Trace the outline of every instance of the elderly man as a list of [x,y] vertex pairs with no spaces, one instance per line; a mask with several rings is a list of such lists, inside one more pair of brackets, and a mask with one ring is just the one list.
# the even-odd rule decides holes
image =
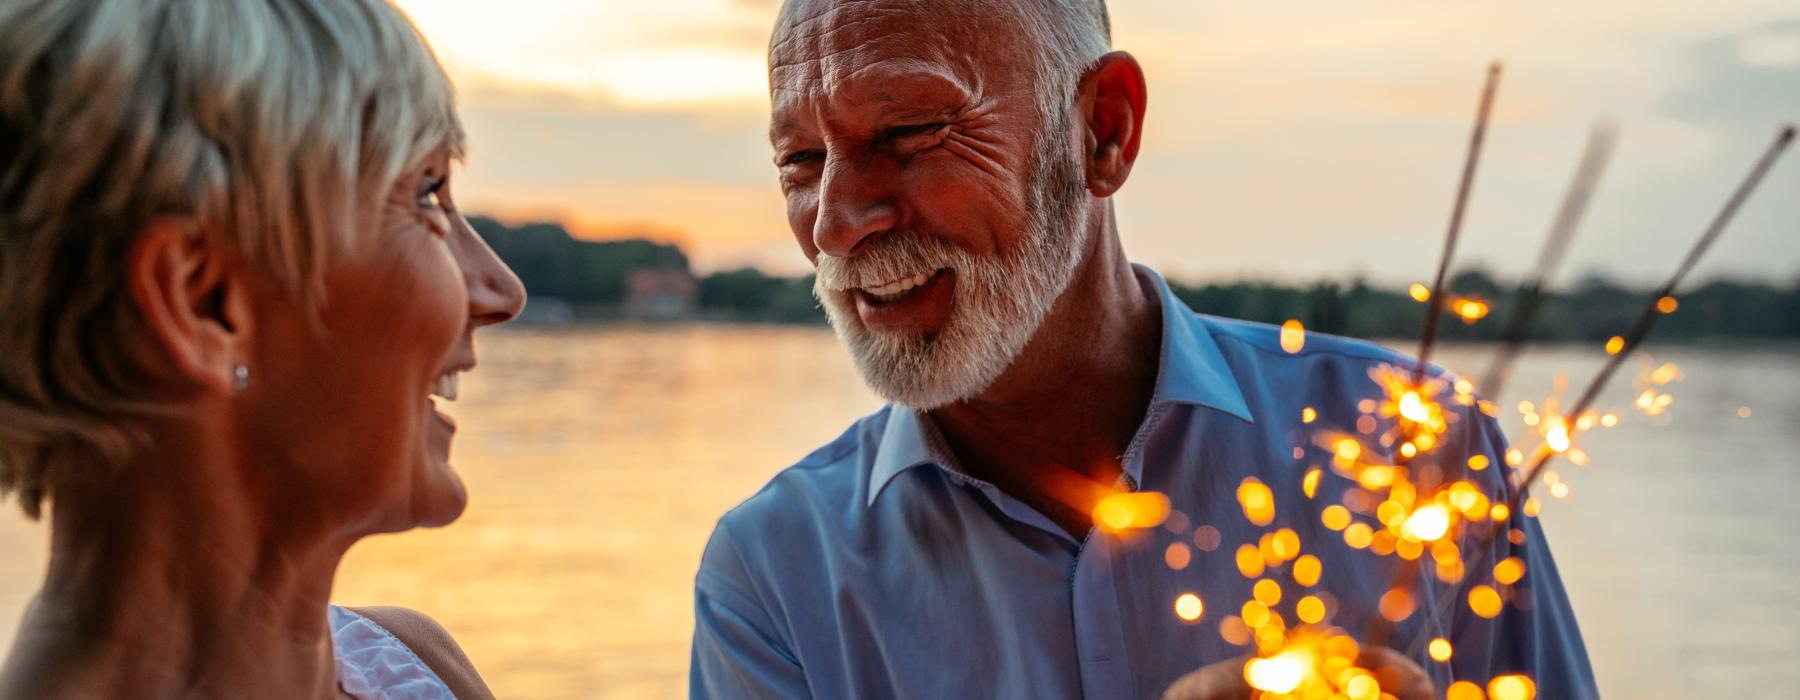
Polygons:
[[[1195,315],[1153,271],[1126,261],[1110,197],[1125,184],[1139,150],[1146,99],[1145,77],[1131,55],[1112,51],[1103,0],[789,0],[781,10],[770,48],[771,135],[792,230],[818,272],[817,293],[866,382],[892,402],[786,471],[718,523],[697,574],[691,689],[694,697],[1154,698],[1186,675],[1174,693],[1192,697],[1245,697],[1243,621],[1233,617],[1252,597],[1253,571],[1240,572],[1233,553],[1275,527],[1290,527],[1324,571],[1310,586],[1267,573],[1289,626],[1300,625],[1292,606],[1306,594],[1328,603],[1329,625],[1404,649],[1423,632],[1453,645],[1449,661],[1370,650],[1360,664],[1381,667],[1384,689],[1401,697],[1439,697],[1452,683],[1525,673],[1543,698],[1594,696],[1586,655],[1537,522],[1517,515],[1484,554],[1491,563],[1517,557],[1524,577],[1501,586],[1482,570],[1448,585],[1400,558],[1353,547],[1319,515],[1357,487],[1328,467],[1307,486],[1308,467],[1331,461],[1315,434],[1359,435],[1371,456],[1398,459],[1362,420],[1383,391],[1370,374],[1411,364],[1377,345],[1315,335],[1291,353],[1274,328]],[[1477,455],[1497,467],[1468,474],[1497,503],[1510,493],[1499,475],[1504,441],[1491,418],[1452,404],[1439,461]],[[1139,491],[1166,495],[1174,515],[1155,528],[1097,527],[1091,513],[1103,495]],[[1501,612],[1457,605],[1441,620],[1431,604],[1486,581],[1509,598]],[[1268,485],[1277,522],[1251,523],[1234,496],[1246,482]],[[1390,629],[1376,619],[1377,602],[1397,579],[1415,592],[1379,608],[1400,620]],[[1468,556],[1481,544],[1471,527],[1461,541]]]

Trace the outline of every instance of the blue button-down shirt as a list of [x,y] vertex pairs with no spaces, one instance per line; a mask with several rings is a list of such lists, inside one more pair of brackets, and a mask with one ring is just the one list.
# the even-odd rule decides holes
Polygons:
[[[1283,575],[1285,612],[1305,591],[1334,602],[1331,623],[1359,635],[1376,615],[1376,602],[1394,581],[1397,558],[1350,547],[1319,515],[1355,485],[1329,468],[1329,453],[1312,437],[1322,430],[1354,434],[1363,401],[1384,396],[1369,371],[1384,364],[1409,369],[1406,358],[1375,344],[1310,333],[1299,353],[1286,352],[1273,327],[1198,315],[1173,296],[1160,276],[1138,268],[1160,291],[1162,334],[1159,370],[1150,407],[1124,460],[1120,486],[1166,493],[1177,516],[1157,528],[1075,538],[1044,515],[989,484],[962,474],[928,417],[890,406],[858,421],[839,438],[794,465],[719,521],[698,570],[690,690],[695,698],[1154,698],[1179,676],[1207,664],[1247,653],[1223,639],[1219,623],[1252,598],[1251,581],[1240,574],[1233,553],[1277,527],[1291,527],[1323,565],[1323,578],[1308,592]],[[1452,587],[1423,572],[1417,611],[1391,631],[1388,644],[1404,649],[1423,626],[1454,643],[1448,664],[1417,658],[1443,690],[1456,678],[1485,682],[1501,673],[1528,673],[1544,699],[1596,696],[1585,648],[1536,519],[1514,516],[1522,544],[1496,537],[1482,569]],[[1485,455],[1495,467],[1469,473],[1497,503],[1503,498],[1503,437],[1492,419],[1471,409],[1446,406],[1455,413],[1441,453]],[[1273,488],[1277,520],[1266,528],[1249,523],[1235,497],[1239,484],[1252,476]],[[1465,603],[1467,587],[1484,583],[1498,587],[1509,601],[1497,619],[1477,617]],[[1489,567],[1509,556],[1524,560],[1525,579],[1496,586]],[[1203,617],[1190,624],[1173,612],[1177,597],[1189,591],[1204,601]],[[1312,499],[1302,492],[1304,474],[1322,463],[1324,477]],[[1452,613],[1436,624],[1430,609],[1444,595],[1458,596]],[[1179,541],[1193,556],[1177,570],[1164,552]],[[1462,541],[1465,555],[1478,544],[1472,527]],[[1316,411],[1313,424],[1302,424],[1303,408]]]

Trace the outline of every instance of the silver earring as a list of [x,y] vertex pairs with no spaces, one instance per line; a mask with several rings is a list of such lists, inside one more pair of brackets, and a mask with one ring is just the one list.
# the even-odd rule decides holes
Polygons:
[[234,389],[241,392],[248,388],[250,379],[248,366],[242,364],[235,364],[233,367],[233,381]]

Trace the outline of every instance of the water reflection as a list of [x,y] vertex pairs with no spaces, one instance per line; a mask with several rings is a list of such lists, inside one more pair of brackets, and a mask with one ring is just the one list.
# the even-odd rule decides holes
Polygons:
[[[468,515],[450,528],[372,539],[352,552],[339,577],[339,602],[403,604],[428,611],[452,630],[502,698],[669,698],[684,694],[693,570],[714,520],[772,476],[879,404],[856,379],[835,338],[821,329],[698,326],[559,330],[505,330],[483,337],[481,369],[465,379],[463,400],[451,408],[463,426],[453,454],[474,495]],[[1567,501],[1547,499],[1544,518],[1605,691],[1615,697],[1759,696],[1800,685],[1800,528],[1788,512],[1799,497],[1800,353],[1787,350],[1671,349],[1656,356],[1679,363],[1687,379],[1672,386],[1675,401],[1666,414],[1653,419],[1631,410],[1628,381],[1610,391],[1602,407],[1623,412],[1621,425],[1583,437],[1595,464],[1561,469],[1573,492]],[[0,519],[0,628],[9,632],[42,571],[43,533],[13,514]],[[1598,348],[1544,350],[1525,356],[1503,405],[1544,397],[1556,372],[1569,372],[1577,388],[1600,363]],[[1485,367],[1487,349],[1451,347],[1440,356],[1448,367]],[[1507,411],[1508,434],[1528,436],[1515,411]]]

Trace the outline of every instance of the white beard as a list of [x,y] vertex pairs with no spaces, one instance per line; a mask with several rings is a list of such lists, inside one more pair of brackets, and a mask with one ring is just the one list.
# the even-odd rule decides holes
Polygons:
[[[883,233],[852,258],[818,255],[815,289],[837,334],[848,346],[855,366],[873,390],[891,402],[914,410],[929,410],[971,398],[985,390],[1017,359],[1071,281],[1088,228],[1084,210],[1078,206],[1087,193],[1078,162],[1073,161],[1066,121],[1041,138],[1030,179],[1031,224],[1018,250],[994,256],[976,256],[933,235],[911,230]],[[955,285],[949,315],[942,329],[934,335],[874,331],[863,324],[856,310],[855,290],[924,272],[954,271]]]

